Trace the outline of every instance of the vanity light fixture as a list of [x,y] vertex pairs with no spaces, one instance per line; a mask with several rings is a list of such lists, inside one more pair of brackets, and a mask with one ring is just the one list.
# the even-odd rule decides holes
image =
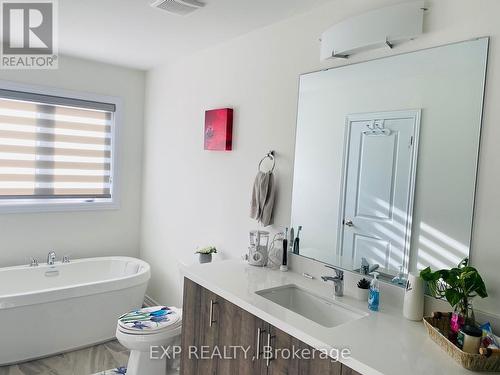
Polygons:
[[426,9],[424,5],[424,0],[416,0],[374,10],[345,20],[331,27],[323,33],[320,40],[321,44],[320,60],[323,61],[334,58],[346,58],[355,53],[386,46],[392,49],[394,44],[413,39],[423,33],[423,16]]

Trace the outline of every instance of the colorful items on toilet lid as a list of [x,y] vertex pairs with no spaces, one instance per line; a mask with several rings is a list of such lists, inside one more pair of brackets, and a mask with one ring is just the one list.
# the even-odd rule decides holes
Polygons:
[[179,310],[173,307],[159,306],[155,306],[153,307],[147,307],[123,315],[118,319],[118,324],[122,331],[137,333],[141,332],[144,333],[162,330],[168,327],[172,329],[180,325],[181,314]]

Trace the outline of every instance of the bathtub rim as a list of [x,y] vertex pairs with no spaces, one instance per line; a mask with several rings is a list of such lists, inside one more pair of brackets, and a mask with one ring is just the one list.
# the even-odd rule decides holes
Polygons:
[[[103,257],[98,257],[74,259],[69,263],[56,262],[55,267],[64,267],[76,263],[82,263],[94,261],[114,260],[137,263],[141,268],[137,273],[129,275],[103,280],[99,280],[91,282],[75,284],[55,288],[43,289],[15,294],[0,295],[0,314],[2,310],[38,304],[102,293],[130,288],[148,283],[151,277],[151,269],[150,264],[138,258],[123,256],[107,256]],[[0,268],[0,273],[4,271],[30,269],[30,266],[24,265],[13,266]],[[46,263],[42,263],[36,268],[54,268]]]

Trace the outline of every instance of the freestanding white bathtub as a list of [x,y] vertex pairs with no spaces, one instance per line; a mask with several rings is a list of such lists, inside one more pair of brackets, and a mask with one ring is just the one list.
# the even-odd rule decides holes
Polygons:
[[0,366],[42,357],[83,347],[114,339],[117,319],[122,314],[142,306],[147,284],[150,278],[150,265],[138,259],[125,257],[101,257],[75,260],[63,264],[58,262],[53,266],[42,264],[36,267],[22,266],[0,268]]

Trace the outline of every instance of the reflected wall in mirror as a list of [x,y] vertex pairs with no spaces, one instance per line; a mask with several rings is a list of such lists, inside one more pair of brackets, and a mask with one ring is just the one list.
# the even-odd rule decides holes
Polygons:
[[299,254],[314,259],[350,270],[371,271],[376,268],[389,277],[430,266],[434,268],[451,268],[469,254],[470,249],[488,45],[488,38],[473,40],[302,75],[300,80],[291,222],[293,227],[302,226]]

